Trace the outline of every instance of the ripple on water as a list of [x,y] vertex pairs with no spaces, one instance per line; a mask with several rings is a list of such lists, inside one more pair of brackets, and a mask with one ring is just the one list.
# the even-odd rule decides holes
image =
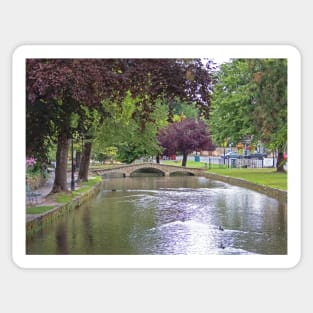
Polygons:
[[[148,229],[146,232],[147,243],[149,243],[149,251],[158,254],[198,254],[202,255],[209,254],[256,254],[242,248],[234,246],[234,243],[230,234],[233,232],[242,233],[244,232],[233,230],[227,230],[222,233],[216,225],[207,225],[207,224],[192,220],[186,220],[184,221],[173,221]],[[162,251],[162,253],[157,253],[157,251]]]

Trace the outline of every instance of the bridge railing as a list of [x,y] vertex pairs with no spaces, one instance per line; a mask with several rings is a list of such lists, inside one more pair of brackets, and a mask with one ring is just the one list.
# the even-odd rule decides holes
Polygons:
[[178,166],[174,165],[162,164],[151,162],[146,162],[142,163],[136,163],[119,166],[117,166],[109,168],[94,168],[90,171],[98,174],[99,175],[105,175],[105,173],[120,173],[127,177],[131,175],[134,172],[141,169],[148,168],[153,168],[158,170],[164,173],[165,176],[171,175],[171,173],[178,172],[187,172],[191,173],[195,175],[199,175],[197,174],[204,171],[208,169],[205,167],[201,168],[187,167]]

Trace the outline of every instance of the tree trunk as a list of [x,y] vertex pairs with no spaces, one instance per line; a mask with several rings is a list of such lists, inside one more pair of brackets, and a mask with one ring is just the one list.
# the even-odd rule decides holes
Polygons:
[[186,166],[187,162],[187,158],[188,154],[184,153],[183,152],[182,166]]
[[277,164],[276,166],[277,172],[285,172],[284,165],[283,151],[278,150],[280,151],[278,151]]
[[159,164],[160,164],[160,157],[159,153],[156,157],[156,163]]
[[59,135],[57,145],[56,162],[55,175],[54,184],[52,189],[52,193],[55,193],[64,191],[68,191],[67,184],[67,169],[68,151],[70,143],[70,139],[68,139],[67,134],[63,132]]
[[85,142],[84,144],[81,161],[80,164],[78,179],[82,181],[88,181],[88,173],[90,160],[91,150],[91,142]]

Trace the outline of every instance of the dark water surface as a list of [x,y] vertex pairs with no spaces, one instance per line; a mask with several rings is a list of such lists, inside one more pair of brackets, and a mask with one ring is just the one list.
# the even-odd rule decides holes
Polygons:
[[267,254],[274,255],[287,254],[287,204],[256,192],[239,187],[201,177],[187,176],[175,177],[147,177],[117,178],[105,180],[104,189],[95,199],[63,217],[36,234],[26,245],[27,254],[93,254],[138,255],[149,254],[153,255],[164,254]]

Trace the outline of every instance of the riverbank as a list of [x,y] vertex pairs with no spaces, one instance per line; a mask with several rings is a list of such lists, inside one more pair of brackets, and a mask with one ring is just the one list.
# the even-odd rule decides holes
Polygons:
[[[45,225],[50,223],[55,219],[75,209],[96,195],[102,189],[102,181],[99,176],[95,185],[92,181],[91,184],[78,186],[76,191],[63,194],[57,194],[52,196],[47,194],[38,205],[27,209],[26,220],[26,232],[28,236],[40,229]],[[243,173],[247,176],[247,174],[256,173],[261,174],[264,172],[268,174],[272,174],[267,170],[257,169],[253,170],[241,169],[217,169],[213,170],[208,170],[203,172],[203,175],[211,179],[218,180],[231,184],[254,190],[261,193],[280,200],[286,202],[288,194],[286,190],[256,183],[242,178]],[[230,172],[233,176],[227,175]],[[287,179],[287,175],[285,175],[286,181]]]
[[206,171],[205,176],[211,179],[222,181],[231,184],[250,189],[277,199],[282,201],[287,202],[288,194],[286,190],[283,190],[271,187],[264,185],[254,183],[241,178],[238,178],[229,176],[221,175],[214,173],[207,172]]
[[[208,170],[208,164],[204,162],[197,162],[187,160],[187,167],[192,167],[205,169],[204,175],[209,178],[222,181],[231,184],[246,188],[251,189],[274,198],[287,202],[288,194],[287,188],[288,186],[288,173],[277,173],[275,169],[271,168],[225,168],[215,164],[211,164],[211,168]],[[172,165],[180,166],[178,161],[170,161],[162,161],[162,163]]]
[[[82,185],[75,191],[64,194],[48,195],[41,201],[39,205],[26,209],[30,212],[37,212],[39,213],[26,214],[26,233],[27,237],[32,235],[32,234],[59,217],[66,214],[71,211],[77,208],[83,204],[97,195],[101,191],[102,187],[102,180],[98,178],[94,177],[90,180],[95,180],[92,184]],[[41,213],[42,207],[43,209]]]
[[[220,176],[232,177],[248,181],[254,184],[280,190],[287,191],[288,183],[288,173],[278,173],[275,168],[228,168],[221,165],[216,164],[212,164],[208,165],[208,163],[202,162],[187,161],[187,167],[192,167],[204,169],[206,170],[206,173],[211,173]],[[162,163],[172,165],[180,166],[180,162],[170,161],[162,161]]]

